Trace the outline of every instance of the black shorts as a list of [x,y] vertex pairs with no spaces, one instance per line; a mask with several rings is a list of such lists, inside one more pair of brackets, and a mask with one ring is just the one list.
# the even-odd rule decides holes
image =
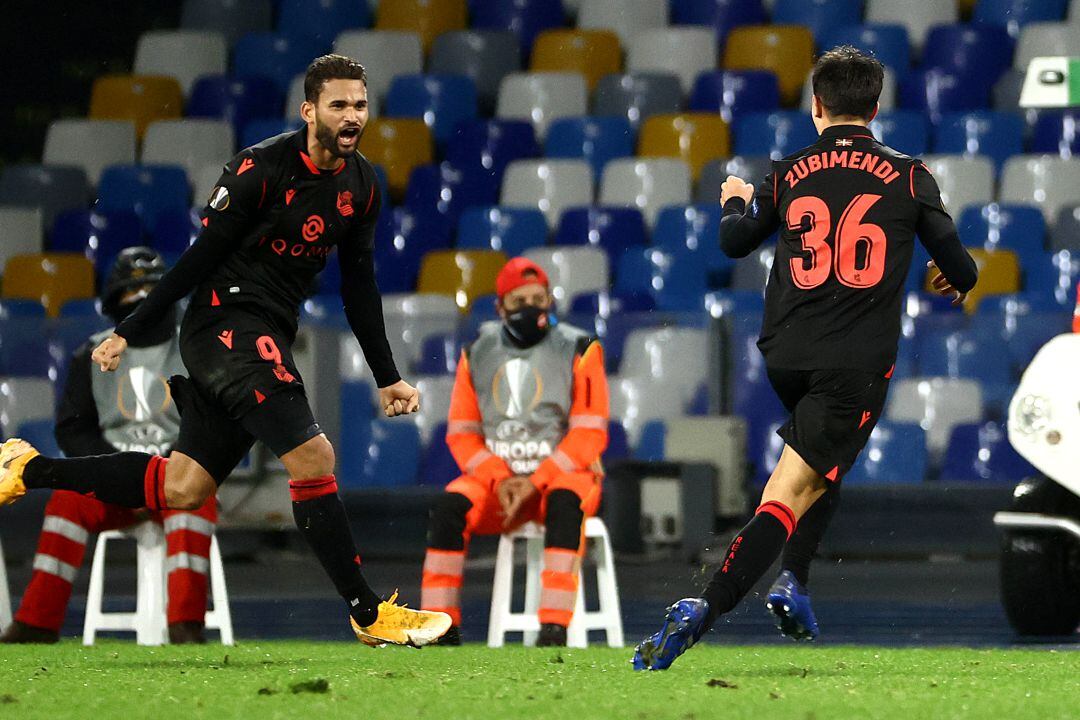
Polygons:
[[889,381],[886,374],[844,369],[814,370],[795,370],[768,368],[767,373],[772,386],[791,415],[788,421],[777,430],[777,434],[817,472],[831,481],[839,481],[850,469],[866,443],[884,408]]

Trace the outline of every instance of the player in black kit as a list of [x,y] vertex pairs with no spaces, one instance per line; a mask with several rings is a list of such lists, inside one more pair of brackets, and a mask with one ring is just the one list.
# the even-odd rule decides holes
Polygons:
[[732,610],[784,550],[783,573],[769,593],[771,607],[786,635],[813,638],[817,631],[804,585],[809,562],[835,506],[839,483],[867,441],[883,409],[897,350],[903,289],[917,235],[939,270],[932,285],[959,305],[977,281],[977,271],[941,201],[937,185],[923,163],[884,146],[873,138],[867,126],[877,112],[884,68],[877,60],[847,46],[828,51],[816,62],[813,72],[813,120],[821,136],[815,144],[772,164],[772,171],[757,188],[731,176],[722,185],[721,247],[731,257],[745,257],[779,229],[779,240],[766,291],[766,308],[759,344],[771,383],[791,416],[778,432],[786,444],[753,518],[737,535],[702,597],[682,599],[669,608],[663,629],[640,644],[633,660],[637,669],[664,670],[724,613]]
[[344,56],[330,55],[316,59],[307,70],[302,130],[271,138],[238,154],[227,165],[211,195],[199,237],[134,312],[91,355],[103,372],[117,369],[128,341],[151,329],[177,300],[192,292],[180,335],[181,356],[190,378],[174,377],[169,384],[182,416],[179,438],[169,459],[133,452],[74,459],[45,458],[22,440],[8,440],[0,450],[0,504],[12,503],[29,488],[61,488],[94,495],[100,500],[130,507],[187,509],[200,507],[259,439],[278,456],[290,474],[290,490],[295,521],[348,606],[355,632],[366,643],[426,644],[435,640],[451,625],[449,616],[412,610],[378,598],[365,581],[336,484],[334,450],[314,419],[290,349],[297,332],[299,307],[336,246],[342,274],[341,294],[345,313],[376,380],[384,413],[390,417],[417,411],[420,393],[399,377],[385,334],[381,300],[374,276],[373,237],[381,200],[373,167],[356,149],[368,117],[365,69]]

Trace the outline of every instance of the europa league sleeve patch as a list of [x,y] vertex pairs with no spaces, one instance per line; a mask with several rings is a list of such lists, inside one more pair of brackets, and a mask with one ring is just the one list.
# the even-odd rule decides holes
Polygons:
[[213,209],[219,211],[223,211],[228,207],[230,200],[230,196],[227,188],[223,186],[216,186],[212,192],[208,201],[208,205]]

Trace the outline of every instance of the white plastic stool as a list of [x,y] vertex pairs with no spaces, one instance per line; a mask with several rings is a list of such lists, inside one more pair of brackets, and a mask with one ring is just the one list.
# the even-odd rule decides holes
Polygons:
[[[164,570],[166,551],[165,535],[162,527],[155,522],[145,522],[124,531],[108,531],[99,534],[91,570],[83,635],[83,645],[93,645],[97,631],[135,631],[138,645],[161,645],[167,642],[166,602],[167,594],[167,578]],[[135,612],[104,612],[102,608],[103,601],[106,546],[109,540],[135,539],[137,546],[137,584]],[[205,614],[205,628],[219,630],[222,644],[232,646],[234,642],[232,625],[222,561],[216,537],[212,537],[209,557],[211,594],[214,608]]]
[[[544,527],[535,523],[527,523],[515,531],[501,536],[497,553],[489,622],[488,647],[503,647],[506,633],[517,631],[523,632],[525,646],[534,646],[540,627],[538,616],[544,548]],[[585,523],[586,544],[590,538],[597,540],[593,548],[597,569],[597,581],[599,600],[599,611],[586,611],[584,574],[579,572],[579,585],[573,617],[567,631],[568,647],[583,648],[588,646],[588,630],[604,630],[609,647],[623,647],[624,640],[613,553],[606,526],[600,518],[590,516]],[[514,560],[514,542],[523,539],[526,544],[526,567],[525,610],[520,613],[512,611]]]
[[0,544],[0,631],[5,630],[12,622],[12,614],[10,597],[6,571],[6,563],[3,552],[2,544]]

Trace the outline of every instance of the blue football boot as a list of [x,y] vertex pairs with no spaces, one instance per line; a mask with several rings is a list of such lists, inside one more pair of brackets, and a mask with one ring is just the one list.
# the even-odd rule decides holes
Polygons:
[[701,598],[685,598],[678,601],[667,609],[664,624],[660,631],[644,639],[636,648],[632,661],[635,670],[664,670],[670,667],[674,660],[695,644],[706,630],[706,621],[709,607],[708,602]]
[[819,627],[812,609],[808,591],[795,577],[791,571],[783,570],[768,591],[766,607],[776,617],[778,627],[782,634],[795,640],[815,640],[819,634]]

